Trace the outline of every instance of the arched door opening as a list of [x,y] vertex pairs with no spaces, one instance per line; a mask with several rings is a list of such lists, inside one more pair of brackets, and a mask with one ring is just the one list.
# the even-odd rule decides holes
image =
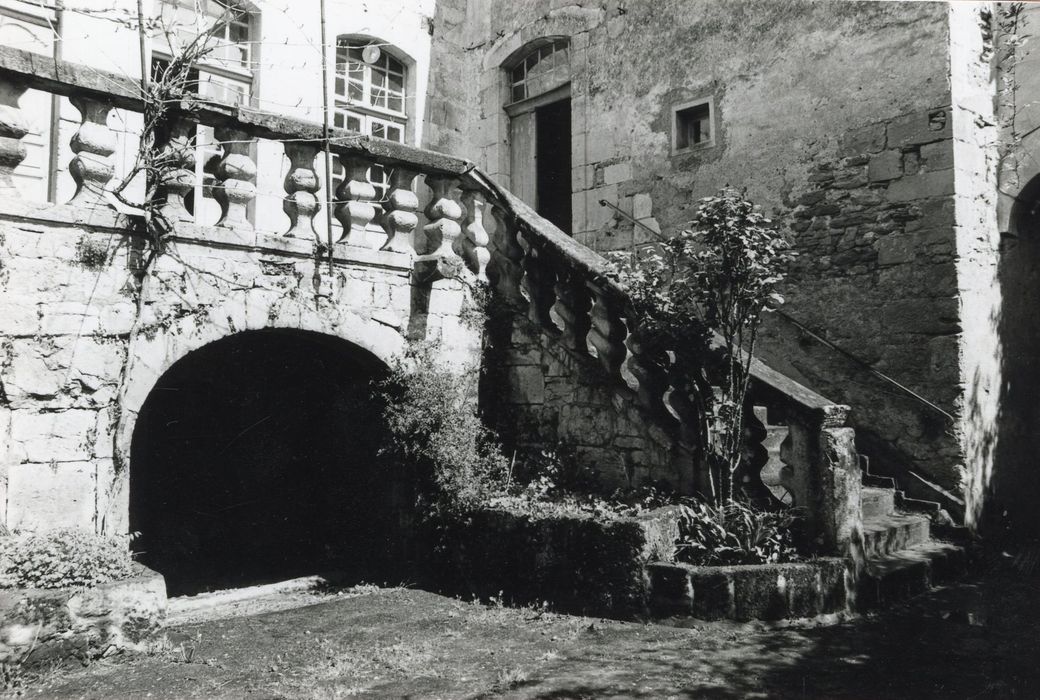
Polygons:
[[141,534],[135,546],[142,562],[165,575],[171,596],[272,581],[327,571],[343,571],[360,580],[382,580],[403,545],[403,526],[413,500],[406,481],[379,463],[377,452],[382,433],[370,386],[384,368],[373,356],[344,341],[315,333],[271,330],[245,332],[217,341],[182,358],[160,378],[141,410],[133,434],[130,470],[130,527]]
[[1035,455],[1040,444],[1040,407],[1035,399],[1040,380],[1040,240],[1040,175],[1028,183],[1017,198],[1010,217],[1010,237],[1002,244],[999,272],[1001,307],[998,329],[1002,350],[1000,409],[993,474],[983,501],[983,523],[991,534],[1002,534],[1018,540],[1040,538],[1040,517],[1035,506],[1040,499],[1040,473]]

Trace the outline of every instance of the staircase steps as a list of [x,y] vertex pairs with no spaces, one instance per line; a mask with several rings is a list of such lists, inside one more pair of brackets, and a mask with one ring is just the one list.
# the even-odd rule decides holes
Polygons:
[[864,486],[861,490],[861,499],[862,517],[865,519],[891,514],[895,509],[895,491],[892,489]]
[[949,580],[962,573],[967,564],[967,550],[959,545],[930,540],[929,541],[879,557],[868,558],[858,580],[856,606],[859,610],[870,609],[911,597],[926,591],[935,585]]
[[863,559],[858,565],[855,607],[860,610],[875,608],[927,591],[933,586],[953,578],[963,571],[967,564],[966,540],[956,539],[959,544],[933,539],[937,529],[945,537],[957,534],[963,529],[944,525],[933,529],[933,519],[939,519],[942,512],[938,503],[909,498],[896,489],[894,480],[888,477],[879,477],[864,473],[861,501],[863,536]]

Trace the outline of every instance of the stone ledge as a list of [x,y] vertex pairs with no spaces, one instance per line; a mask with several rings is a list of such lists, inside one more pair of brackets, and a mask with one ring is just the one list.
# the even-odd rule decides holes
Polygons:
[[734,566],[697,566],[681,563],[654,562],[647,567],[650,580],[650,607],[656,618],[691,617],[710,621],[727,619],[740,621],[803,618],[847,611],[846,562],[840,558],[822,558],[807,562]]
[[21,663],[29,666],[51,660],[71,657],[83,660],[105,655],[110,649],[146,650],[157,639],[164,625],[167,607],[166,586],[162,575],[138,564],[138,574],[131,578],[88,589],[0,589],[0,661],[7,663]]
[[[177,222],[174,234],[168,240],[195,245],[217,248],[242,250],[305,259],[315,259],[314,243],[310,239],[290,237],[270,232],[200,225],[188,222]],[[28,221],[67,226],[126,236],[127,217],[105,206],[83,207],[70,205],[28,201],[22,198],[0,197],[0,220]],[[333,262],[405,271],[412,268],[411,254],[356,246],[339,243],[334,246]]]

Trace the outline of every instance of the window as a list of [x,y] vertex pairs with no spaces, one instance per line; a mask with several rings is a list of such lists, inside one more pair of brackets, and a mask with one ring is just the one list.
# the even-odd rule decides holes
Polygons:
[[[403,62],[389,53],[383,44],[374,41],[341,37],[337,42],[333,126],[375,137],[404,143],[407,121],[407,68]],[[389,173],[382,166],[371,166],[366,177],[375,186],[377,200],[384,200],[389,184]],[[336,189],[345,179],[346,173],[337,156],[333,156],[332,171],[333,185]]]
[[569,45],[567,39],[558,39],[533,50],[511,70],[511,100],[515,102],[546,92],[570,80]]
[[[206,44],[212,49],[199,60],[190,72],[186,89],[206,99],[231,105],[246,106],[250,105],[253,89],[255,52],[253,48],[258,14],[242,3],[231,0],[163,0],[160,19],[164,32],[155,38],[151,70],[153,80],[160,79],[168,69],[173,56],[205,32],[212,31],[212,36]],[[211,224],[217,221],[220,209],[213,197],[213,188],[216,183],[215,176],[207,170],[207,165],[220,156],[222,151],[210,127],[199,127],[196,136],[196,190],[189,198],[189,206],[198,224]]]
[[673,109],[674,116],[673,123],[673,153],[683,152],[702,147],[707,147],[714,144],[713,104],[711,99],[703,99],[698,101],[681,105]]
[[[58,157],[52,136],[56,123],[54,116],[58,99],[44,91],[29,89],[19,99],[22,116],[28,119],[29,130],[20,142],[25,150],[25,157],[13,170],[13,182],[21,195],[32,201],[46,201],[54,196],[51,190],[56,185],[54,172]],[[7,0],[0,4],[0,45],[41,54],[50,57],[53,53],[56,19],[53,0],[37,0],[29,1]]]

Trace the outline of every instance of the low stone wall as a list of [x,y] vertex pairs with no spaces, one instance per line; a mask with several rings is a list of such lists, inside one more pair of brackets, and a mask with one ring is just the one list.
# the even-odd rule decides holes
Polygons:
[[557,611],[620,618],[642,617],[646,614],[650,590],[646,566],[652,561],[671,558],[678,533],[677,512],[672,508],[661,508],[641,517],[605,522],[575,515],[542,516],[494,509],[474,513],[467,523],[438,529],[437,554],[431,568],[438,585],[458,593],[489,597],[500,595],[511,603],[549,602]]
[[68,657],[83,659],[102,656],[112,649],[144,650],[156,638],[165,620],[167,603],[165,580],[161,575],[138,564],[138,574],[130,579],[105,584],[91,589],[12,589],[0,591],[0,662],[33,665],[49,659]]
[[647,566],[651,586],[650,608],[654,617],[693,617],[705,620],[775,620],[813,616],[844,611],[847,607],[845,560],[837,558],[822,558],[810,562],[798,563],[728,566],[697,566],[680,563],[654,563]]

